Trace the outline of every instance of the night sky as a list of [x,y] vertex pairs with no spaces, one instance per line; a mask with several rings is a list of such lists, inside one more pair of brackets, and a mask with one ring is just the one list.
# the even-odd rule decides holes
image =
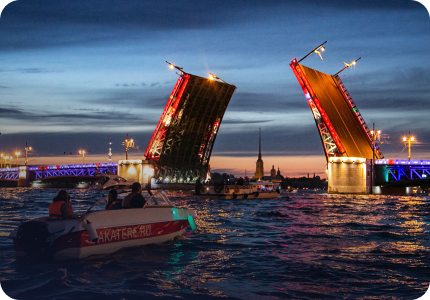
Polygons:
[[347,63],[361,57],[356,66],[343,72],[343,81],[369,127],[374,123],[384,133],[381,148],[386,158],[407,158],[407,151],[398,139],[410,131],[418,141],[412,148],[412,159],[430,159],[430,129],[429,125],[430,99],[430,15],[422,4],[410,0],[244,1],[116,1],[88,0],[84,1],[20,0],[7,5],[0,17],[0,151],[10,153],[16,149],[23,149],[26,142],[35,148],[30,157],[30,164],[42,163],[56,164],[59,160],[79,160],[77,152],[83,146],[90,156],[86,162],[107,160],[109,137],[112,137],[114,158],[123,158],[125,152],[121,144],[128,133],[141,149],[131,151],[134,158],[142,156],[178,76],[175,71],[169,69],[166,60],[184,68],[185,72],[204,77],[212,73],[237,87],[226,112],[214,146],[211,163],[212,170],[243,175],[246,169],[249,175],[254,172],[258,151],[258,128],[262,128],[262,153],[267,176],[272,165],[279,166],[283,175],[324,174],[325,168],[324,152],[312,114],[289,64],[294,57],[299,59],[324,41],[328,40],[322,61],[315,53],[303,61],[304,65],[329,74],[337,73]]

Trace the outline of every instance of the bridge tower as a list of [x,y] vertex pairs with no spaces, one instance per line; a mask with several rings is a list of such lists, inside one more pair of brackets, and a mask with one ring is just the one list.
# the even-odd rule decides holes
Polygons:
[[[209,168],[209,162],[213,146],[226,109],[236,87],[221,80],[212,80],[183,72],[181,67],[180,72],[180,76],[175,85],[144,154],[147,160],[151,161],[156,166],[154,176],[159,182],[176,183],[193,183],[198,179],[205,182]],[[213,75],[212,79],[219,79]]]

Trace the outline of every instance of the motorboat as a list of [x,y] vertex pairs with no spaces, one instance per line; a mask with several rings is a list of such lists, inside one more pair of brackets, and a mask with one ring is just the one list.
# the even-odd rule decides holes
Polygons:
[[279,184],[277,183],[265,182],[262,181],[258,182],[250,182],[249,184],[241,185],[226,185],[202,186],[200,192],[201,196],[213,197],[227,199],[257,199],[278,198],[280,190]]
[[97,180],[92,184],[90,188],[92,189],[99,190],[120,189],[131,189],[132,181],[128,181],[124,178],[114,174],[108,174],[101,176],[101,178]]
[[26,256],[32,258],[52,259],[57,261],[73,259],[81,259],[92,255],[113,253],[119,249],[143,245],[163,243],[183,234],[187,228],[196,229],[194,218],[198,216],[195,210],[177,207],[170,201],[163,191],[159,191],[149,197],[143,208],[133,208],[113,210],[104,210],[103,205],[106,197],[99,200],[86,211],[80,218],[63,220],[50,220],[46,217],[36,218],[22,223],[9,234],[13,241],[17,256]]
[[298,193],[298,190],[293,188],[287,188],[287,189],[283,191],[281,190],[279,197],[282,198],[287,198],[291,196],[291,194]]

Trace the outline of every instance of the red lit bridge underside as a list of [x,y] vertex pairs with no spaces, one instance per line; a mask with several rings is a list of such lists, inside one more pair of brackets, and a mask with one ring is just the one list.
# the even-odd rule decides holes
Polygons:
[[320,72],[302,65],[299,65],[303,71],[321,105],[333,126],[343,146],[348,157],[358,157],[373,158],[372,144],[368,134],[354,112],[351,106],[345,98],[336,80],[333,76]]

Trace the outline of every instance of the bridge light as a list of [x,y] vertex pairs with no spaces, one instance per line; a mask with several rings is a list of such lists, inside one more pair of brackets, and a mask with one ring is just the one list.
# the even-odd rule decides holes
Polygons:
[[211,73],[209,73],[209,79],[211,80],[215,80],[216,79],[224,83],[227,83],[221,79],[220,78],[216,76]]
[[82,155],[82,164],[84,164],[85,150],[79,150],[78,153]]
[[361,59],[361,57],[355,60],[349,64],[348,64],[344,62],[345,67],[335,74],[332,76],[335,76],[342,72],[344,70],[348,68],[352,65],[355,65],[357,61]]
[[18,168],[18,160],[21,153],[20,151],[15,151],[16,161],[16,165]]
[[410,131],[408,137],[404,136],[402,140],[407,143],[405,146],[406,147],[408,147],[408,158],[410,161],[411,151],[411,142],[415,142],[415,138],[414,137],[410,135]]
[[176,66],[171,63],[167,61],[165,62],[169,64],[169,68],[173,69],[174,68],[175,68],[182,72],[183,68],[181,67]]
[[[315,53],[319,55],[321,59],[323,59],[320,52],[317,50],[321,50],[322,53],[325,49],[323,46],[323,45],[328,42],[326,41],[320,45],[307,54],[307,55],[298,61],[299,63],[313,53]],[[294,58],[293,63],[297,62],[296,61]]]

